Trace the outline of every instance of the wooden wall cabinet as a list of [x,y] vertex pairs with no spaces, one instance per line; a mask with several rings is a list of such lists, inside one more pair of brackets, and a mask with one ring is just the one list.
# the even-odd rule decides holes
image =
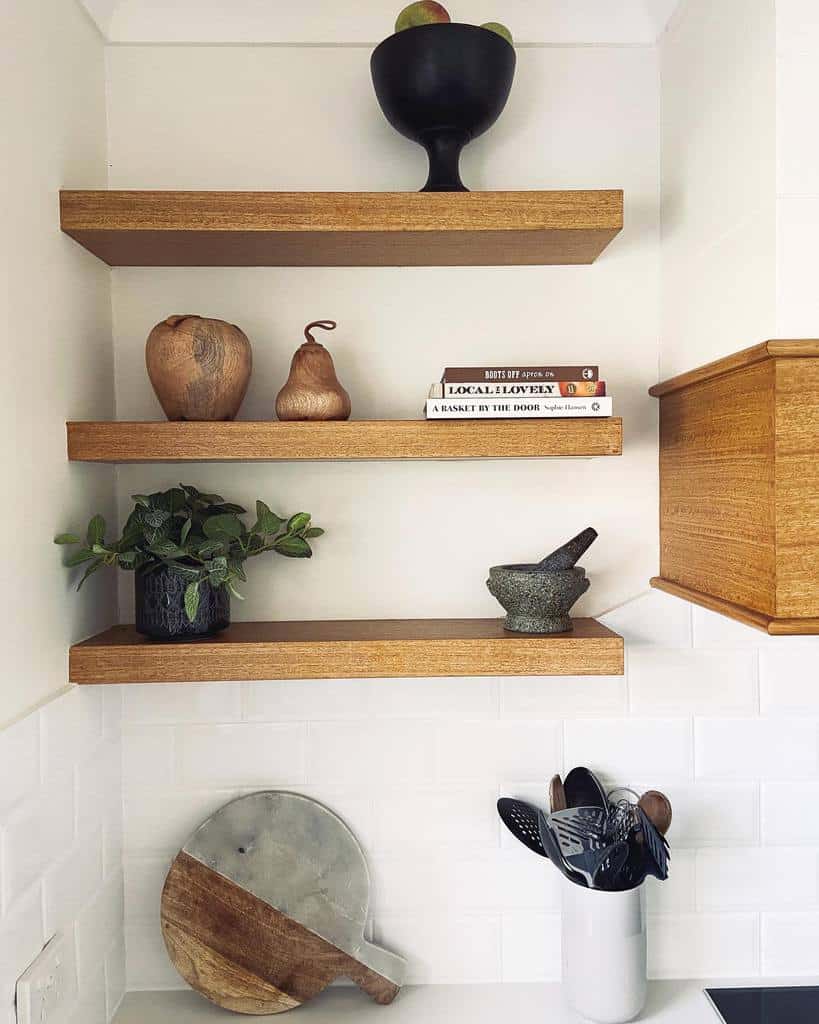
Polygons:
[[764,343],[654,386],[649,392],[660,400],[660,575],[651,581],[655,587],[776,635],[819,634],[819,340],[780,341]]

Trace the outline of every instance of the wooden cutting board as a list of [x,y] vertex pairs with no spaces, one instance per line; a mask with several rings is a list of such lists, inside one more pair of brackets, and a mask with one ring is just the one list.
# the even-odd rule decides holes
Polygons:
[[220,1007],[248,1014],[276,1014],[303,1004],[340,976],[350,978],[376,1001],[385,1005],[395,998],[404,979],[406,964],[402,958],[364,940],[369,895],[369,875],[363,851],[349,828],[331,811],[308,797],[282,792],[260,792],[231,801],[201,825],[176,857],[166,878],[161,901],[161,929],[171,961],[187,983]]

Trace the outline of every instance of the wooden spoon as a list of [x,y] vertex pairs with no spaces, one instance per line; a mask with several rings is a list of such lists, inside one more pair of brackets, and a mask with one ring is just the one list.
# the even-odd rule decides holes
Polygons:
[[559,774],[557,774],[551,780],[549,786],[549,800],[551,813],[567,809],[567,803],[563,783]]
[[662,792],[650,790],[643,794],[638,801],[638,805],[643,811],[661,835],[665,835],[669,830],[672,820],[672,807],[668,798]]

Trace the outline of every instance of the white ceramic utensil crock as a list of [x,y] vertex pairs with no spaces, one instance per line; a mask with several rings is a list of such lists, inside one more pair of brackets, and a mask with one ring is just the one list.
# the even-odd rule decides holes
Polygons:
[[612,892],[589,889],[563,879],[562,943],[563,985],[569,1005],[583,1018],[596,1024],[624,1024],[637,1018],[645,1005],[647,987],[646,976],[646,942],[644,886],[623,892]]

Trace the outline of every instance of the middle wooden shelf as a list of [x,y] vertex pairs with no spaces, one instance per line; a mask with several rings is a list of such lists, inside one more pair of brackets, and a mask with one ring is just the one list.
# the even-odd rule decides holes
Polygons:
[[622,452],[622,419],[612,418],[481,420],[364,420],[309,422],[253,421],[207,422],[67,422],[68,457],[72,461],[105,462],[175,462],[512,458],[621,456]]
[[69,680],[78,684],[100,684],[289,679],[538,675],[622,675],[624,670],[624,639],[594,619],[573,619],[573,632],[545,636],[505,632],[502,619],[449,619],[274,622],[238,622],[212,637],[188,641],[158,642],[139,635],[131,625],[116,626],[69,649]]

